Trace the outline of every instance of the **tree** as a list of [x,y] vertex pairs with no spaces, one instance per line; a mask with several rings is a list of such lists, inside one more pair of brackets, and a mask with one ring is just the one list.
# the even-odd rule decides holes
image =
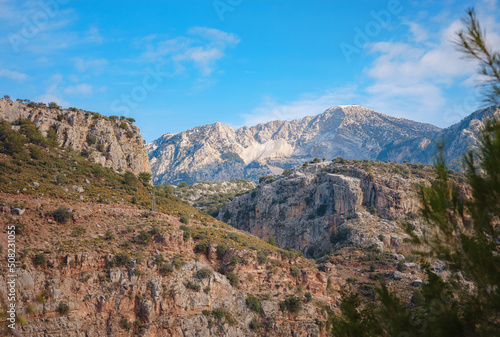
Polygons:
[[148,186],[151,180],[151,174],[147,172],[142,172],[140,173],[139,173],[138,177],[141,182],[144,186]]
[[126,171],[124,174],[123,179],[124,177],[124,182],[125,184],[130,186],[134,186],[137,184],[138,180],[136,176],[130,171]]
[[273,236],[271,235],[268,239],[268,243],[274,246],[277,246],[276,242]]
[[26,142],[26,137],[25,137],[17,131],[12,129],[10,124],[6,121],[0,122],[0,149],[5,153],[10,154],[14,154],[23,151],[25,142]]
[[34,144],[41,145],[39,146],[44,146],[46,145],[46,141],[41,132],[38,128],[33,122],[28,119],[22,119],[16,122],[20,124],[20,132],[27,137],[28,141]]
[[59,144],[57,132],[55,125],[52,125],[47,132],[47,137],[46,135],[47,140],[47,144],[52,147],[58,146]]
[[462,20],[467,28],[457,33],[458,38],[455,42],[459,50],[463,53],[466,58],[474,59],[479,61],[479,71],[486,79],[482,84],[484,91],[484,98],[485,102],[495,105],[500,105],[500,52],[492,50],[489,46],[486,39],[486,35],[476,17],[475,10],[472,8],[467,10],[467,16]]
[[[470,186],[471,196],[467,197],[466,189],[450,179],[443,155],[443,145],[439,146],[441,150],[435,165],[437,177],[431,186],[422,186],[420,190],[423,217],[429,227],[418,236],[409,225],[406,232],[411,236],[412,243],[421,247],[421,254],[428,277],[413,304],[413,309],[405,304],[394,294],[390,293],[383,283],[377,291],[380,304],[366,312],[360,302],[353,302],[356,296],[345,296],[341,305],[342,316],[331,316],[333,336],[369,335],[402,336],[496,336],[500,330],[500,245],[498,241],[500,230],[500,121],[494,119],[486,122],[481,134],[481,143],[478,151],[468,153],[465,157],[467,169],[467,182]],[[496,104],[500,103],[500,54],[490,49],[473,9],[469,9],[465,19],[466,29],[458,32],[457,48],[467,56],[479,61],[481,74],[487,77],[484,86],[485,101]],[[473,283],[472,288],[462,282],[446,281],[431,271],[428,263],[436,258],[447,263],[451,271]],[[371,326],[370,331],[359,330],[364,326]],[[342,306],[347,307],[349,311],[342,310]]]
[[55,102],[49,102],[48,105],[49,108],[52,109],[60,109],[61,107]]

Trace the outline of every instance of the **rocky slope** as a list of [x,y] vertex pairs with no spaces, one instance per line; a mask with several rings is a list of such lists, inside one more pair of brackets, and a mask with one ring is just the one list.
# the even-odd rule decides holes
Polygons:
[[[39,200],[2,195],[3,212],[0,222],[3,227],[14,224],[18,227],[17,244],[20,252],[17,256],[20,267],[17,274],[18,324],[20,335],[33,337],[44,336],[213,336],[325,336],[325,329],[317,323],[326,320],[323,308],[312,302],[303,304],[299,313],[282,313],[279,303],[288,296],[309,293],[324,304],[332,303],[336,297],[328,295],[327,286],[328,274],[319,271],[308,261],[296,255],[283,255],[277,248],[265,244],[258,249],[269,251],[265,262],[258,262],[256,248],[246,248],[236,241],[259,244],[250,236],[215,223],[209,223],[207,227],[194,220],[188,226],[193,236],[186,239],[178,218],[160,214],[145,219],[140,210],[121,206],[71,203],[72,219],[68,224],[56,223],[46,212],[59,206],[59,200]],[[1,261],[0,292],[3,303],[7,303],[6,262]],[[226,235],[202,251],[198,249],[201,235]],[[258,313],[247,306],[246,301],[250,294],[258,296],[262,312]],[[10,206],[22,203],[25,211],[21,216],[10,212]],[[217,245],[225,242],[228,246],[224,254],[217,254]],[[240,277],[237,284],[228,278],[229,272]],[[293,276],[290,271],[292,266],[300,269],[300,275]],[[2,236],[2,245],[6,248],[6,236]],[[248,328],[253,319],[256,323],[253,329]],[[337,281],[331,287],[339,289]],[[148,233],[147,241],[142,233]]]
[[64,147],[71,148],[86,155],[91,162],[98,163],[112,168],[116,171],[124,172],[129,170],[136,174],[143,172],[150,172],[150,166],[143,139],[138,128],[131,121],[124,118],[108,117],[95,113],[72,108],[68,109],[49,108],[43,104],[30,102],[24,103],[0,98],[0,121],[5,120],[9,122],[26,118],[34,122],[45,135],[51,127],[56,129],[60,145]]
[[[217,218],[266,240],[272,235],[280,247],[290,247],[315,257],[331,250],[341,241],[348,241],[367,247],[374,244],[383,249],[385,245],[400,245],[402,241],[401,221],[414,219],[419,209],[418,184],[425,183],[434,175],[432,167],[421,164],[409,164],[405,165],[366,161],[346,161],[338,159],[333,162],[316,163],[286,171],[284,175],[275,178],[271,177],[252,192],[236,198],[222,207]],[[461,176],[456,174],[457,180]]]
[[[315,262],[304,258],[292,249],[284,250],[214,219],[174,197],[167,186],[150,186],[148,179],[138,179],[130,173],[120,174],[89,161],[74,151],[50,145],[46,148],[21,137],[14,124],[2,123],[0,135],[0,255],[6,256],[9,238],[15,234],[16,272],[10,271],[6,258],[0,259],[0,317],[7,317],[11,278],[16,281],[16,330],[10,331],[5,320],[0,321],[0,333],[6,335],[42,337],[51,336],[150,336],[328,336],[328,316],[337,311],[342,287],[358,285],[363,295],[371,299],[375,296],[374,283],[384,278],[399,293],[409,297],[413,288],[422,284],[420,268],[400,253],[408,252],[392,222],[358,210],[352,226],[362,230],[348,238],[354,242]],[[349,164],[336,183],[354,188],[342,198],[348,209],[359,202],[349,194],[357,189],[349,179]],[[381,214],[406,214],[407,209],[398,210],[398,202],[375,198]],[[323,219],[329,209],[318,200],[315,215]],[[150,212],[153,190],[156,197],[156,212]],[[345,241],[338,230],[333,239],[340,245]],[[403,273],[395,270],[406,261],[408,270]],[[266,184],[273,185],[271,177],[266,179]],[[307,167],[321,169],[320,164]],[[402,174],[410,174],[400,168]]]
[[243,127],[237,130],[221,123],[197,127],[177,134],[166,134],[148,145],[154,183],[170,183],[177,184],[182,181],[190,183],[198,181],[221,181],[242,178],[257,181],[261,176],[281,173],[283,169],[287,169],[317,157],[330,159],[338,157],[349,159],[374,159],[402,162],[406,160],[428,164],[432,164],[436,153],[435,140],[445,139],[446,145],[445,153],[452,168],[461,169],[461,155],[468,149],[474,148],[478,142],[477,133],[486,118],[498,113],[498,108],[479,110],[459,123],[443,130],[432,125],[419,123],[401,118],[390,117],[360,106],[353,105],[330,108],[322,114],[292,121],[275,121],[250,127]]
[[315,157],[332,159],[339,156],[349,159],[356,159],[360,158],[375,159],[386,145],[401,138],[408,139],[425,135],[429,137],[439,131],[437,127],[377,113],[372,110],[358,106],[341,106],[329,109],[322,114],[292,121],[275,121],[250,127],[243,127],[236,130],[221,123],[198,127],[178,134],[167,134],[148,145],[150,159],[155,183],[176,183],[183,181],[190,183],[201,180],[208,181],[219,181],[243,178],[258,180],[260,176],[271,174],[279,174],[282,170],[302,163]]
[[480,132],[484,127],[486,120],[496,117],[500,118],[500,107],[488,107],[490,108],[481,109],[473,113],[458,123],[442,130],[433,137],[423,137],[407,140],[398,140],[389,144],[383,152],[379,154],[379,159],[384,161],[387,160],[401,162],[405,160],[412,162],[419,162],[428,164],[432,164],[438,152],[435,142],[444,142],[443,153],[448,163],[449,167],[458,170],[464,169],[463,155],[468,151],[477,149],[479,145],[479,137]]
[[[0,259],[0,317],[7,317],[10,289],[8,281],[15,279],[16,331],[9,330],[5,319],[0,322],[0,334],[20,336],[206,336],[325,336],[326,307],[332,309],[339,296],[337,275],[319,271],[314,264],[292,251],[285,251],[218,221],[174,197],[162,186],[150,186],[148,181],[91,163],[73,151],[53,146],[43,147],[33,143],[16,145],[15,154],[9,145],[18,131],[3,123],[0,133],[0,255],[5,256],[15,235],[15,251],[16,271],[9,267],[6,258]],[[152,191],[156,194],[156,212],[150,212]]]
[[195,207],[215,216],[220,208],[226,203],[238,196],[246,193],[256,188],[257,184],[249,180],[240,179],[238,180],[220,182],[199,182],[189,185],[183,184],[176,187],[172,186],[172,193],[179,198],[187,202]]

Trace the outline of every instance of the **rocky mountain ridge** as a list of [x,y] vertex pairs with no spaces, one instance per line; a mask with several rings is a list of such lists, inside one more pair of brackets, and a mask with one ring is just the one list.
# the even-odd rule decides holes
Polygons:
[[223,181],[244,178],[256,181],[262,176],[272,174],[279,174],[284,170],[301,164],[316,157],[330,159],[338,157],[349,159],[364,159],[402,162],[406,160],[428,164],[432,163],[436,153],[435,140],[446,140],[445,154],[452,168],[458,169],[462,168],[461,157],[466,150],[474,148],[478,143],[478,133],[486,118],[499,114],[499,108],[495,107],[479,110],[459,123],[443,130],[432,125],[384,115],[358,105],[332,107],[319,115],[291,121],[274,121],[250,127],[243,127],[236,130],[229,126],[219,123],[197,127],[180,133],[165,135],[149,144],[148,148],[154,182],[177,184],[184,180],[189,184],[199,181]]
[[61,109],[57,107],[50,108],[42,103],[15,101],[0,98],[0,121],[5,120],[11,123],[19,119],[30,119],[45,135],[51,127],[56,130],[60,145],[82,153],[92,162],[101,164],[106,167],[112,167],[115,171],[124,172],[129,170],[135,174],[143,172],[151,173],[147,152],[145,148],[145,144],[138,127],[133,124],[133,120],[124,117],[120,118],[116,116],[107,117],[97,113],[79,110],[74,108],[66,109]]
[[[305,166],[288,170],[278,177],[269,177],[252,192],[236,198],[222,207],[217,218],[266,240],[272,235],[280,247],[290,247],[302,252],[310,257],[317,257],[335,247],[339,242],[348,241],[366,247],[375,245],[382,249],[387,245],[401,244],[404,235],[400,221],[413,221],[417,216],[419,210],[418,185],[428,183],[434,175],[433,167],[420,164],[398,164],[367,161],[348,161],[338,159],[330,162],[309,163]],[[462,180],[461,175],[456,172],[456,178]]]

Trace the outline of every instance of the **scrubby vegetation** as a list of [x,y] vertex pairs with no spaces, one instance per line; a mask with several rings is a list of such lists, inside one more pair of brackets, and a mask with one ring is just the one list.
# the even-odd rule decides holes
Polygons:
[[173,192],[174,195],[213,216],[217,216],[219,209],[226,203],[238,196],[253,190],[257,185],[251,181],[243,179],[239,179],[220,183],[210,182],[199,182],[189,185],[184,182],[180,183],[176,188],[167,185]]

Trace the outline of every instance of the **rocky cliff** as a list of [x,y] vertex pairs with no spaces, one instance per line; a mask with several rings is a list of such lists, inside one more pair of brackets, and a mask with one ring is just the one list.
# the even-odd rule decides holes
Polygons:
[[442,130],[432,137],[425,136],[407,140],[403,139],[397,140],[388,144],[384,150],[379,155],[378,159],[401,162],[405,160],[412,162],[416,162],[432,164],[438,152],[436,142],[444,142],[443,153],[449,167],[458,170],[462,170],[466,167],[463,161],[463,155],[468,151],[477,149],[480,144],[480,132],[484,127],[486,120],[496,117],[500,118],[500,107],[493,106],[488,108],[478,110],[462,120],[462,121]]
[[[427,182],[434,175],[432,167],[421,164],[410,164],[404,165],[380,162],[335,160],[334,162],[310,163],[306,166],[293,169],[278,177],[270,177],[250,193],[236,198],[222,207],[217,218],[264,239],[273,236],[280,247],[290,247],[316,257],[336,246],[341,241],[348,241],[365,246],[377,245],[382,248],[393,241],[402,243],[401,220],[414,218],[419,209],[418,184]],[[386,239],[379,239],[377,235],[381,235]]]
[[243,178],[258,180],[260,176],[271,174],[279,174],[282,170],[302,163],[315,157],[332,159],[339,156],[349,159],[375,159],[386,145],[399,139],[408,139],[423,136],[431,137],[440,129],[430,125],[384,115],[363,107],[354,105],[331,108],[319,115],[291,121],[275,121],[250,127],[245,127],[235,130],[229,126],[219,123],[198,127],[178,134],[167,134],[148,145],[150,159],[155,183],[176,183],[183,181],[190,183],[198,181],[219,181]]
[[[18,332],[23,336],[37,337],[48,336],[87,336],[91,337],[112,336],[305,336],[326,336],[324,321],[328,319],[322,306],[336,302],[340,294],[329,295],[327,288],[338,290],[338,282],[333,275],[327,286],[328,273],[319,271],[311,262],[290,252],[281,251],[246,234],[213,222],[204,225],[194,220],[187,226],[180,223],[178,217],[157,214],[153,217],[145,218],[139,209],[114,205],[90,205],[82,203],[71,203],[72,220],[66,224],[58,223],[46,212],[58,208],[58,201],[14,197],[3,194],[0,223],[4,227],[16,225],[19,269],[16,277]],[[0,263],[0,298],[4,311],[8,292],[6,260]],[[301,302],[301,311],[287,312],[279,303],[290,296],[298,296]],[[21,215],[11,212],[11,206],[21,204],[25,210]],[[322,304],[302,300],[306,292]],[[213,235],[221,236],[213,244],[206,240]],[[258,257],[257,251],[266,252],[265,261]],[[6,236],[2,236],[1,244],[6,248]],[[255,296],[251,306],[247,300],[251,295]],[[245,241],[253,248],[243,247]],[[186,238],[186,230],[193,235]],[[217,248],[224,243],[224,251]]]
[[432,164],[436,153],[435,141],[444,139],[446,143],[445,153],[452,169],[459,169],[463,167],[461,160],[464,153],[478,145],[478,133],[485,119],[498,114],[499,108],[495,107],[479,110],[459,123],[445,129],[400,118],[390,117],[360,106],[353,105],[330,108],[322,114],[292,121],[275,121],[250,127],[243,127],[236,130],[221,123],[197,127],[177,134],[167,134],[147,145],[155,183],[177,183],[184,181],[191,183],[198,181],[221,181],[244,178],[256,181],[262,176],[272,174],[280,174],[283,170],[303,163],[316,157],[330,159],[338,157],[360,160],[364,159],[402,162],[406,160],[428,164]]
[[138,127],[134,125],[130,119],[114,117],[108,117],[95,113],[72,108],[68,109],[49,108],[43,104],[35,103],[24,103],[0,98],[0,121],[5,120],[9,122],[26,118],[34,122],[37,127],[45,134],[51,127],[55,128],[61,146],[73,149],[87,156],[90,161],[113,169],[122,172],[129,170],[136,174],[143,172],[150,172],[150,165],[142,136]]

